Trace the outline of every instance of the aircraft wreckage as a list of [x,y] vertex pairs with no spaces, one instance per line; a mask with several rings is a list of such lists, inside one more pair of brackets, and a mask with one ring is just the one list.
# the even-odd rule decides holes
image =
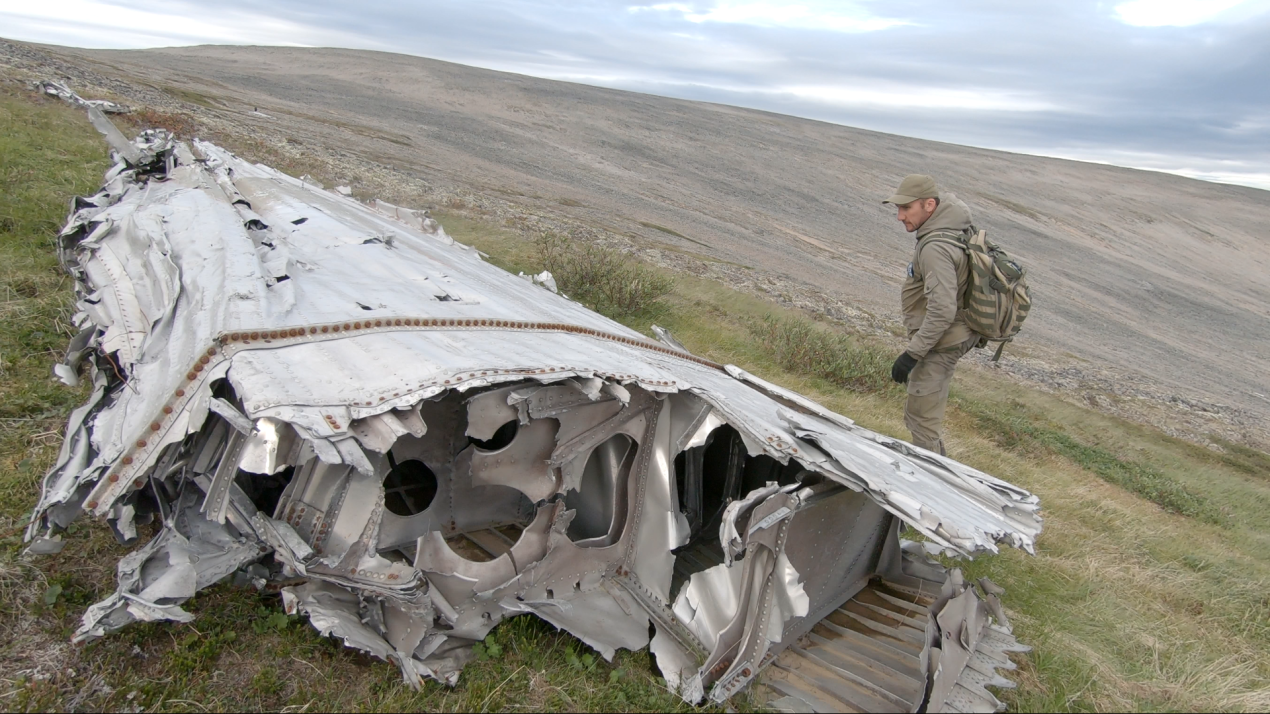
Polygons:
[[[992,711],[1002,706],[983,686],[1011,686],[996,670],[1014,668],[1005,653],[1026,650],[1012,638],[993,583],[967,583],[927,555],[993,553],[1001,543],[1031,551],[1041,526],[1036,496],[985,473],[872,431],[746,371],[691,355],[662,330],[660,343],[585,308],[537,281],[510,275],[450,238],[426,212],[355,200],[195,140],[188,145],[157,129],[129,142],[94,108],[88,109],[118,157],[99,194],[77,200],[59,243],[62,263],[77,281],[79,329],[56,373],[67,383],[90,378],[93,394],[70,417],[59,459],[47,476],[27,536],[31,553],[57,553],[64,529],[83,512],[104,517],[121,543],[141,545],[118,563],[118,592],[87,609],[75,641],[93,640],[135,621],[190,621],[181,603],[221,580],[279,589],[286,611],[305,614],[317,630],[397,665],[412,686],[430,678],[454,685],[475,644],[504,618],[532,612],[611,658],[616,650],[650,648],[668,684],[688,702],[723,701],[758,678],[767,689],[769,707],[788,710]],[[900,541],[902,523],[924,536],[922,543]]]

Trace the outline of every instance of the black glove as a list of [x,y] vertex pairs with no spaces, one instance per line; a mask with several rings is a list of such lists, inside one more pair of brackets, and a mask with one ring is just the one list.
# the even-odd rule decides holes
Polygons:
[[902,384],[907,382],[911,371],[915,367],[919,360],[907,352],[903,352],[894,362],[891,371],[892,380]]

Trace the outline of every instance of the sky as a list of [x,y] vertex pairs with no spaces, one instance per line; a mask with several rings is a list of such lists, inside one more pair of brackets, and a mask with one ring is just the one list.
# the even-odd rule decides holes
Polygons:
[[1191,177],[1270,189],[1270,0],[833,0],[708,0],[679,2],[512,0],[335,1],[329,0],[203,0],[0,0],[0,37],[93,48],[139,48],[210,43],[342,47],[397,52],[548,78],[767,110],[892,133],[968,145],[1172,172]]

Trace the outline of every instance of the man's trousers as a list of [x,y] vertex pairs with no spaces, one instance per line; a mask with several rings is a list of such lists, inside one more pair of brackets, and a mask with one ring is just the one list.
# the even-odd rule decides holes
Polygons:
[[905,423],[912,435],[912,444],[943,455],[947,455],[942,439],[942,426],[952,379],[957,361],[978,344],[980,337],[976,335],[964,343],[953,347],[927,353],[917,364],[910,373],[907,386],[908,395],[904,413]]

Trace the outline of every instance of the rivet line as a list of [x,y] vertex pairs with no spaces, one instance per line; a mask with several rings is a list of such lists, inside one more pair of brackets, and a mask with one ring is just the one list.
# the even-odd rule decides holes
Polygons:
[[[481,328],[487,329],[564,332],[589,336],[657,352],[720,370],[722,365],[649,341],[566,323],[495,319],[398,317],[386,319],[308,325],[268,330],[236,331],[222,334],[192,362],[181,385],[148,426],[146,438],[140,438],[120,457],[117,467],[111,468],[87,497],[85,505],[95,512],[101,505],[113,503],[123,489],[141,487],[142,482],[126,472],[134,472],[146,466],[161,437],[196,392],[192,387],[223,361],[241,350],[262,348],[266,343],[273,347],[275,340],[316,341],[333,338],[341,333],[374,330]],[[552,367],[536,370],[507,370],[506,374],[539,374],[578,371],[568,367]],[[677,386],[676,380],[641,380],[634,374],[611,374],[612,378],[644,381],[649,384],[661,386]],[[442,383],[447,386],[457,385],[465,381],[460,374]],[[327,419],[335,430],[340,427],[334,419]],[[380,396],[378,402],[387,401],[387,396]]]
[[440,328],[475,328],[565,332],[595,337],[676,357],[721,370],[722,365],[645,339],[639,339],[595,329],[565,323],[477,318],[434,318],[400,317],[388,319],[319,324],[267,331],[237,331],[223,334],[217,339],[221,344],[234,347],[246,346],[261,341],[304,339],[347,332],[407,328],[435,329]]

